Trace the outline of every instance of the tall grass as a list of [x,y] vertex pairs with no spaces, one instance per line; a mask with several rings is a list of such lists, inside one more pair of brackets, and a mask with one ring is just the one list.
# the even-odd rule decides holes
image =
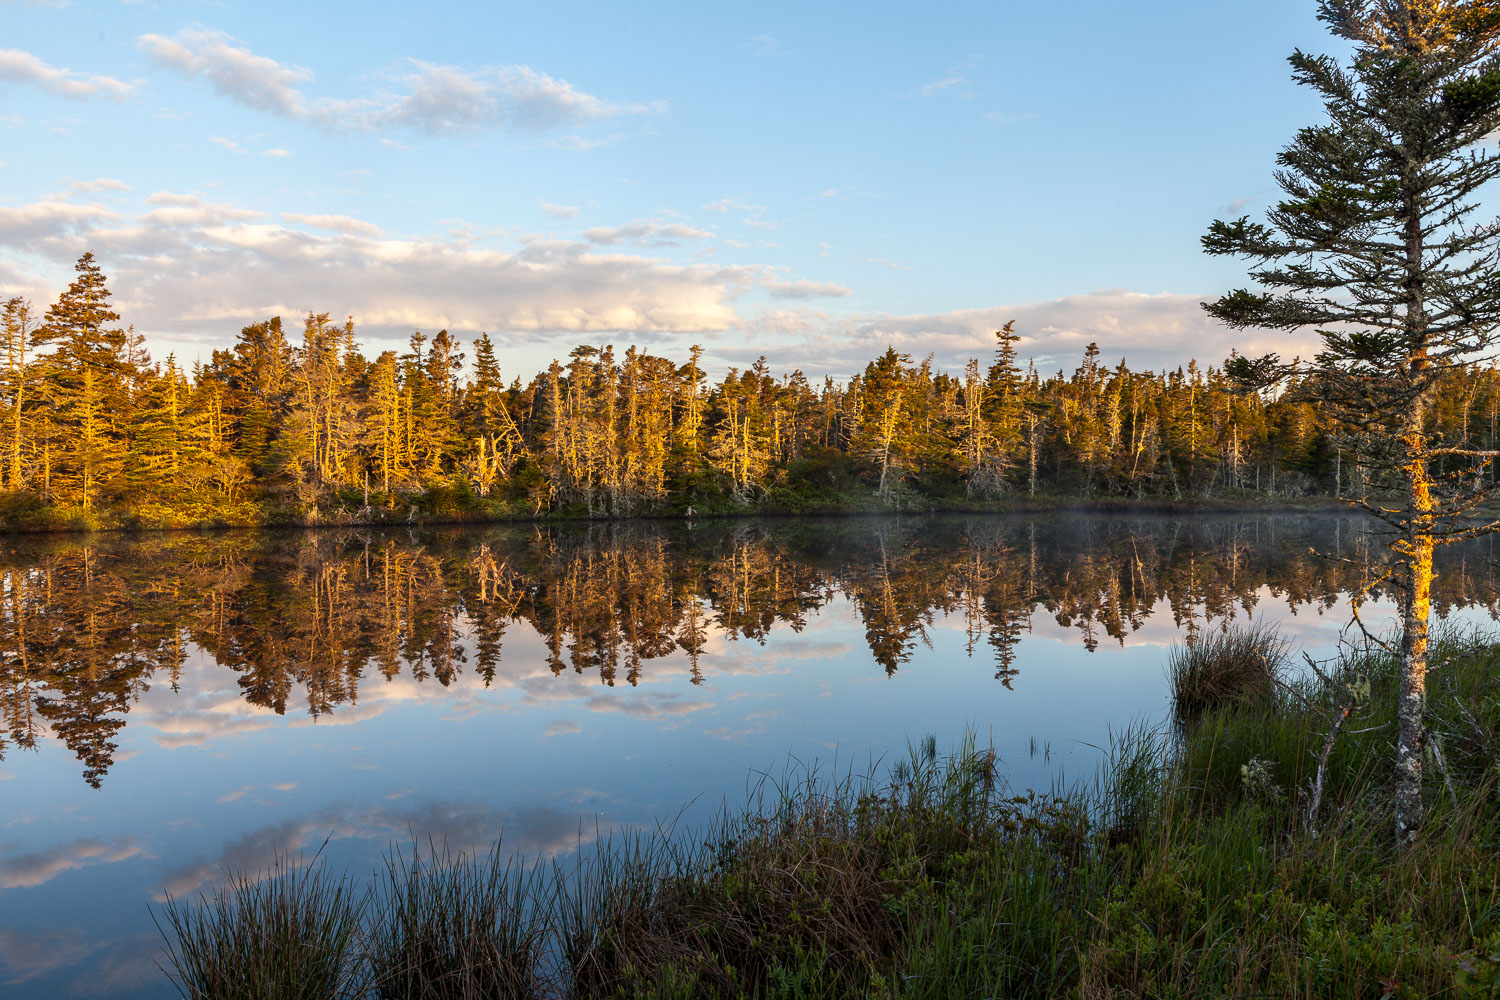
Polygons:
[[356,948],[365,899],[345,878],[333,878],[315,858],[308,867],[280,858],[269,871],[254,874],[232,873],[215,895],[201,897],[196,905],[170,896],[163,909],[165,925],[157,923],[168,942],[164,969],[183,997],[193,1000],[342,1000],[364,996],[366,986]]
[[[1429,713],[1444,765],[1431,767],[1428,828],[1414,851],[1396,850],[1386,805],[1396,665],[1381,655],[1351,658],[1315,677],[1287,679],[1247,700],[1221,701],[1172,733],[1135,729],[1115,739],[1096,783],[1050,794],[1011,794],[994,752],[969,740],[944,756],[929,739],[879,777],[793,769],[693,836],[666,830],[615,836],[576,863],[523,877],[493,856],[478,863],[394,858],[364,915],[353,981],[373,996],[456,996],[874,998],[1294,996],[1339,997],[1494,997],[1500,994],[1500,742],[1500,654],[1474,637],[1448,637],[1435,646]],[[212,969],[245,954],[270,909],[208,901],[204,917],[170,920],[177,954]],[[1358,701],[1327,759],[1320,821],[1311,824],[1305,810],[1333,709]],[[316,895],[347,891],[339,882],[306,880],[285,887]],[[182,935],[206,920],[221,933]],[[327,899],[306,906],[326,913]]]
[[394,850],[387,858],[386,871],[377,877],[363,950],[372,995],[380,1000],[528,1000],[541,995],[536,973],[542,953],[542,922],[533,915],[536,870],[521,868],[504,856],[500,842],[482,859],[451,854],[447,847],[431,843],[425,857],[414,843],[408,855]]
[[1279,634],[1274,624],[1262,621],[1245,627],[1209,631],[1198,636],[1194,642],[1174,648],[1169,655],[1167,670],[1174,708],[1180,720],[1191,721],[1209,710],[1232,705],[1242,705],[1272,696],[1282,675],[1289,645]]

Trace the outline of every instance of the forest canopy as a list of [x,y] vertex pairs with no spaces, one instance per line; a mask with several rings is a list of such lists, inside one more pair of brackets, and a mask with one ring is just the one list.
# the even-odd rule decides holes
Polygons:
[[[2,304],[7,362],[0,393],[0,512],[6,527],[340,522],[414,517],[621,516],[699,512],[963,506],[1009,497],[1162,497],[1358,495],[1377,485],[1359,481],[1351,437],[1292,384],[1273,396],[1244,392],[1215,366],[1153,372],[1108,365],[1092,343],[1073,371],[1044,374],[1018,357],[1014,329],[997,330],[993,353],[951,374],[889,348],[848,381],[812,381],[801,371],[775,374],[766,359],[711,381],[696,346],[685,360],[584,345],[529,377],[507,371],[487,334],[465,344],[445,331],[412,333],[406,350],[363,354],[354,321],[311,312],[294,327],[278,317],[244,327],[230,345],[186,371],[172,355],[156,361],[112,308],[105,275],[90,253],[77,262],[77,278],[42,315],[19,297]],[[1451,437],[1494,448],[1500,388],[1494,367],[1459,371],[1444,385],[1436,412]]]

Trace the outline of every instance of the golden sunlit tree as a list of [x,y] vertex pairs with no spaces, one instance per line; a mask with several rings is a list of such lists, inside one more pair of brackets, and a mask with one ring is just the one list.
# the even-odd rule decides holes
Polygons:
[[1474,523],[1477,508],[1493,489],[1480,473],[1498,452],[1476,448],[1440,420],[1434,407],[1442,387],[1465,378],[1500,330],[1500,274],[1495,267],[1500,221],[1475,222],[1478,189],[1500,174],[1500,158],[1486,144],[1500,126],[1500,5],[1490,0],[1322,0],[1318,16],[1334,34],[1354,45],[1349,61],[1297,52],[1290,58],[1295,81],[1316,91],[1327,109],[1327,122],[1302,129],[1278,158],[1277,180],[1285,196],[1263,223],[1215,221],[1203,242],[1208,252],[1250,258],[1259,291],[1237,290],[1206,306],[1211,314],[1238,328],[1317,329],[1323,348],[1309,363],[1286,365],[1275,356],[1231,359],[1227,372],[1246,386],[1265,386],[1294,377],[1297,392],[1357,431],[1361,444],[1354,459],[1367,467],[1369,481],[1391,488],[1355,501],[1393,530],[1403,587],[1394,819],[1399,843],[1413,844],[1423,822],[1424,715],[1434,547],[1497,529],[1500,523]]

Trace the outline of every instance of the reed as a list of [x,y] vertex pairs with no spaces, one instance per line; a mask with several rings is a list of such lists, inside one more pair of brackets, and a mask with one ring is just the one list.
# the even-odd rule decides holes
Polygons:
[[331,876],[316,857],[307,866],[279,857],[269,870],[257,873],[229,873],[215,894],[201,896],[196,903],[168,897],[157,925],[168,941],[163,968],[182,996],[191,1000],[342,1000],[364,996],[366,983],[357,945],[365,898],[346,878]]
[[425,854],[413,843],[407,853],[391,851],[384,872],[377,876],[362,950],[373,997],[379,1000],[530,1000],[541,995],[536,972],[541,960],[546,914],[535,912],[537,870],[522,868],[504,855],[499,842],[483,858],[452,854],[446,846],[430,843]]

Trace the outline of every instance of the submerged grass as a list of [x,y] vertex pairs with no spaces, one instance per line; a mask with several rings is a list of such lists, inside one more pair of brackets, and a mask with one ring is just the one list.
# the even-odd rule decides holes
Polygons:
[[[663,832],[619,835],[573,865],[519,873],[499,859],[393,858],[367,907],[341,882],[311,876],[265,884],[242,878],[196,910],[168,906],[177,981],[206,984],[188,996],[347,996],[350,983],[372,997],[780,998],[1121,997],[1497,997],[1500,981],[1500,653],[1480,638],[1453,636],[1435,647],[1429,704],[1434,750],[1427,830],[1412,852],[1395,849],[1388,809],[1395,663],[1379,655],[1353,657],[1309,678],[1285,679],[1251,697],[1207,704],[1174,732],[1130,731],[1117,739],[1094,785],[1050,794],[1011,795],[994,754],[970,741],[944,756],[929,739],[878,779],[823,774],[813,767],[763,785],[746,808],[727,812],[695,838]],[[239,990],[230,977],[183,971],[237,968],[279,983],[262,954],[306,950],[311,968],[341,970],[319,980],[328,993]],[[279,919],[286,902],[265,906],[267,892],[296,895],[303,920]],[[1346,724],[1325,755],[1332,720],[1351,705]],[[346,920],[328,914],[354,913],[361,929],[352,948]]]

